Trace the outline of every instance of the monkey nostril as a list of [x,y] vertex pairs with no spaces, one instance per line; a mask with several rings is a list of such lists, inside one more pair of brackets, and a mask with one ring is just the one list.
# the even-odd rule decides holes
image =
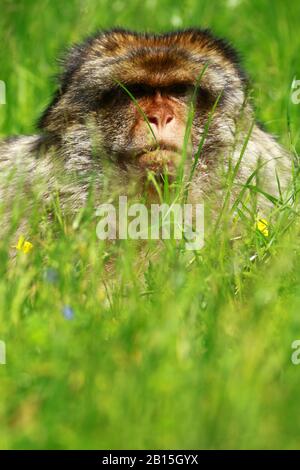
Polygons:
[[158,117],[154,116],[148,116],[148,119],[150,123],[156,125],[154,126],[159,127],[160,121]]
[[165,121],[165,125],[169,124],[172,120],[173,120],[174,116],[170,114],[171,115],[167,115]]

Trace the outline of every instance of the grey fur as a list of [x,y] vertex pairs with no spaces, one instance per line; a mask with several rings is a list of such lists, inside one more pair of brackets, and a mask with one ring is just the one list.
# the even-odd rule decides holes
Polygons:
[[[190,200],[198,201],[215,196],[222,187],[220,172],[220,162],[224,162],[225,169],[238,161],[251,124],[254,119],[252,106],[247,99],[247,85],[243,74],[238,68],[234,52],[223,43],[202,31],[177,32],[170,35],[140,35],[124,31],[112,31],[98,35],[72,50],[65,61],[59,89],[52,103],[41,118],[39,135],[11,139],[3,142],[0,147],[0,198],[5,199],[16,191],[17,181],[21,176],[25,188],[33,182],[43,182],[40,195],[45,199],[49,198],[53,190],[59,189],[63,201],[75,211],[86,204],[89,184],[92,174],[96,181],[96,185],[100,188],[103,180],[104,162],[110,162],[113,168],[112,177],[121,194],[126,190],[127,171],[119,165],[118,157],[126,155],[135,150],[135,143],[131,140],[132,118],[125,99],[116,90],[116,80],[127,81],[128,77],[142,74],[145,58],[157,64],[157,72],[172,80],[172,74],[184,73],[186,68],[193,78],[199,74],[199,67],[208,66],[200,85],[215,99],[221,91],[222,97],[209,130],[190,189]],[[276,172],[279,176],[283,190],[287,188],[291,175],[291,155],[276,142],[274,138],[255,124],[242,160],[237,178],[239,184],[245,182],[260,164],[260,186],[265,191],[277,197],[278,191]],[[208,116],[208,110],[201,114],[198,109],[194,121],[192,139],[194,156],[205,129]],[[174,63],[177,69],[163,70],[163,60],[159,61],[163,53]],[[260,205],[264,211],[268,205],[264,198],[260,198]],[[116,95],[105,101],[108,90],[112,90]],[[68,176],[68,181],[62,182],[60,176]],[[162,53],[162,44],[166,44]]]

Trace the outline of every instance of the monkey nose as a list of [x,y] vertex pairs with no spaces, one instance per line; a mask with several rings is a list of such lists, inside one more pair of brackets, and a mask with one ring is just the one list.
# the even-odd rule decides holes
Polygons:
[[174,117],[172,113],[168,112],[155,112],[157,113],[152,113],[147,116],[150,124],[155,128],[157,128],[154,130],[161,130],[163,129],[169,124],[173,121]]

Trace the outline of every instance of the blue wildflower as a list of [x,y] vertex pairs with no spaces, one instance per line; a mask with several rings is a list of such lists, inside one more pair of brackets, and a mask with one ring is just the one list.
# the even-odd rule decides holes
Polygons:
[[65,305],[62,310],[63,316],[68,320],[70,320],[74,318],[74,310],[69,305]]

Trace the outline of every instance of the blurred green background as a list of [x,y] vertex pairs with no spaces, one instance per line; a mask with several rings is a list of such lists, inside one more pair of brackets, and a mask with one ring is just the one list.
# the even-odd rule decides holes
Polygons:
[[[173,246],[166,245],[156,260],[139,266],[139,254],[125,242],[109,248],[100,245],[91,222],[92,215],[72,224],[60,218],[41,235],[36,222],[39,216],[38,205],[31,218],[33,250],[28,255],[20,253],[12,264],[8,255],[12,243],[9,237],[0,240],[0,338],[7,343],[7,365],[0,365],[0,448],[300,448],[299,380],[300,368],[291,363],[291,342],[300,337],[300,228],[297,215],[290,216],[271,228],[267,240],[251,226],[242,242],[233,246],[228,233],[216,234],[208,240],[202,253],[189,260]],[[1,0],[0,36],[1,40],[0,77],[7,85],[7,105],[0,105],[0,132],[2,136],[34,132],[34,124],[55,89],[56,57],[68,46],[100,28],[119,26],[140,30],[161,31],[192,26],[210,28],[218,35],[226,37],[237,47],[243,58],[243,63],[253,82],[253,91],[258,117],[288,147],[299,150],[300,107],[291,103],[290,90],[293,78],[300,78],[299,1],[269,0],[71,0],[65,2],[54,0]],[[108,276],[103,263],[111,257],[116,259],[116,276]],[[256,262],[249,261],[255,253]]]

